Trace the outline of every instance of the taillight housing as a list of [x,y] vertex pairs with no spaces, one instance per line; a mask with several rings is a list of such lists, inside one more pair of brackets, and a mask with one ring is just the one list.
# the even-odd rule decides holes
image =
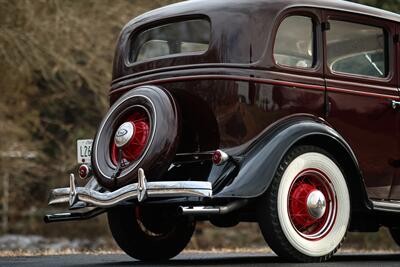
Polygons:
[[86,164],[83,164],[79,166],[78,173],[80,178],[82,179],[86,179],[92,175],[92,172],[91,167]]
[[213,153],[212,160],[215,165],[221,165],[229,159],[229,155],[224,152],[221,150],[217,150]]

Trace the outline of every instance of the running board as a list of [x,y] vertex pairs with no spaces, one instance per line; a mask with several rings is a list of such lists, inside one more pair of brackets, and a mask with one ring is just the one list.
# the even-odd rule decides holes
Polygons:
[[373,210],[381,211],[392,212],[400,213],[400,201],[380,201],[372,200],[373,208]]

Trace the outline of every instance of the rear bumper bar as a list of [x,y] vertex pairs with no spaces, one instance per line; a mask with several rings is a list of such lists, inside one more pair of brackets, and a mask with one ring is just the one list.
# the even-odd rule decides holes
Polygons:
[[122,202],[130,200],[135,200],[141,202],[148,198],[164,198],[187,197],[203,197],[212,198],[212,186],[210,182],[190,181],[175,181],[169,182],[165,181],[159,182],[147,182],[143,170],[139,168],[138,177],[138,183],[130,184],[112,192],[99,192],[97,184],[89,183],[84,187],[76,187],[75,177],[72,173],[70,176],[70,186],[66,188],[58,188],[51,191],[49,199],[49,205],[64,203],[69,203],[71,208],[85,207],[92,206],[92,207],[107,208],[115,206]]

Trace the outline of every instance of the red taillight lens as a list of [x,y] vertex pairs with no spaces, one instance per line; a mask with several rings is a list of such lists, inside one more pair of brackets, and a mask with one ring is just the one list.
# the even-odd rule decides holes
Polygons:
[[81,179],[85,179],[89,177],[91,174],[91,169],[88,165],[84,164],[83,164],[79,167],[78,172],[79,176]]
[[212,160],[215,165],[220,165],[227,161],[229,158],[228,154],[227,154],[221,150],[216,150],[213,154]]

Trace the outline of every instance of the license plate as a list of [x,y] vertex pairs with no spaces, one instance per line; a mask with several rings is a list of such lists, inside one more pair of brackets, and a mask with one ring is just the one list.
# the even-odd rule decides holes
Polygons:
[[77,140],[77,159],[78,163],[90,163],[91,161],[91,152],[93,140],[91,139],[80,139],[82,140]]

